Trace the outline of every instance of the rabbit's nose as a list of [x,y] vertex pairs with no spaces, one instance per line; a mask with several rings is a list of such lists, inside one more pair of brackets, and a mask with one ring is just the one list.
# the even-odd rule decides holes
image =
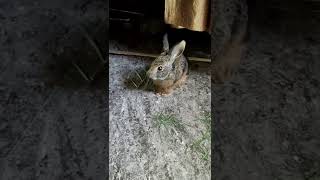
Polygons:
[[154,73],[151,73],[153,72],[149,70],[149,72],[148,70],[146,74],[148,78],[153,79],[154,77]]

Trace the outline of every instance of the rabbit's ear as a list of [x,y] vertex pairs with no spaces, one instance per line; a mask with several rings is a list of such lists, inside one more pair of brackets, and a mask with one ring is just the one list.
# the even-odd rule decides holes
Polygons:
[[177,58],[182,55],[185,49],[186,43],[183,39],[182,41],[173,47],[171,54],[170,61],[172,62]]
[[169,50],[169,46],[168,37],[167,33],[166,33],[163,38],[163,52],[168,52]]

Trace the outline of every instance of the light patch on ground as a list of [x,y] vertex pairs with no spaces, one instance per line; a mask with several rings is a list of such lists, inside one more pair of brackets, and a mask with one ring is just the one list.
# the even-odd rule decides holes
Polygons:
[[[155,179],[159,180],[164,179],[210,179],[210,138],[204,143],[209,155],[209,159],[205,160],[193,145],[200,139],[207,130],[206,124],[200,120],[203,116],[205,112],[210,112],[211,97],[210,94],[210,75],[206,72],[191,71],[186,85],[177,90],[170,96],[166,97],[156,96],[154,92],[128,88],[125,82],[130,74],[140,68],[143,68],[152,61],[139,58],[119,56],[109,56],[109,97],[110,119],[109,126],[110,160],[109,164],[110,172],[110,179]],[[159,118],[159,112],[164,116]],[[160,121],[162,120],[162,124],[156,124]],[[164,119],[171,117],[173,119]]]

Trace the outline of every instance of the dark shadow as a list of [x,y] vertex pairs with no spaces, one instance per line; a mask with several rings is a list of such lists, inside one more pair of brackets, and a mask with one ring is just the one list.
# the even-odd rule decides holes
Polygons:
[[149,7],[144,9],[143,9],[136,4],[131,6],[130,2],[124,7],[122,7],[116,2],[111,3],[111,9],[131,11],[138,14],[133,14],[125,12],[110,11],[110,42],[115,42],[109,48],[110,51],[119,50],[118,44],[125,45],[125,50],[136,52],[140,52],[152,54],[157,54],[161,52],[162,48],[162,39],[164,34],[168,32],[168,38],[170,46],[172,46],[181,40],[185,40],[187,44],[185,52],[185,56],[191,56],[210,59],[211,55],[211,39],[209,33],[192,31],[185,29],[178,29],[172,28],[168,25],[165,24],[163,17],[164,3],[159,1],[151,2],[154,3],[159,3],[159,6],[147,4],[143,4],[143,7]]
[[51,53],[54,63],[47,66],[47,71],[49,79],[47,83],[50,86],[60,86],[66,88],[79,88],[84,87],[105,88],[106,76],[105,72],[107,60],[107,51],[108,47],[107,36],[107,27],[105,22],[98,22],[90,23],[76,27],[63,35],[66,38],[57,42],[57,36],[51,40],[57,46],[53,48],[56,50],[48,53]]

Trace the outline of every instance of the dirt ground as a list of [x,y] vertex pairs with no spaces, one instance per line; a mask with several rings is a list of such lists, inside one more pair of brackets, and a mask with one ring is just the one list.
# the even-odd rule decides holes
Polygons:
[[[153,59],[110,55],[109,60],[109,96],[110,122],[109,126],[110,134],[109,140],[110,146],[109,161],[110,179],[200,179],[210,179],[210,137],[204,141],[205,152],[209,154],[207,159],[201,158],[201,151],[195,149],[191,147],[204,136],[201,134],[206,132],[205,125],[201,120],[206,114],[211,112],[210,81],[210,70],[207,64],[203,64],[197,68],[191,68],[187,84],[178,89],[170,96],[164,97],[158,96],[152,91],[129,88],[131,84],[126,85],[126,80],[131,78],[135,71],[138,71],[151,63]],[[181,125],[181,127],[168,123],[164,123],[159,126],[156,125],[159,120],[156,118],[158,113],[163,113],[164,116],[173,115]],[[209,116],[208,122],[209,128],[211,119]]]
[[[107,124],[105,81],[99,81],[98,86],[89,86],[74,77],[80,77],[66,60],[82,58],[78,52],[88,51],[76,41],[80,36],[75,27],[81,23],[95,27],[105,21],[107,5],[103,0],[87,1],[83,0],[77,1],[46,1],[0,1],[0,80],[0,179],[8,180],[27,179],[105,179],[107,175],[107,155],[108,133],[110,145],[120,145],[110,147],[110,173],[114,177],[125,174],[131,177],[138,177],[137,171],[148,177],[156,176],[165,179],[175,176],[184,177],[192,174],[194,178],[207,179],[209,173],[201,171],[208,166],[187,148],[186,152],[175,145],[184,143],[183,147],[187,147],[190,142],[180,136],[179,131],[171,131],[161,134],[162,140],[171,139],[166,143],[161,143],[160,135],[151,129],[151,118],[146,116],[163,108],[165,103],[174,110],[180,104],[179,113],[191,114],[185,120],[182,115],[177,118],[192,123],[198,116],[197,112],[208,110],[206,104],[210,102],[207,82],[210,78],[201,76],[202,72],[194,71],[191,82],[175,95],[185,98],[189,97],[190,104],[175,99],[165,98],[161,99],[146,91],[146,98],[151,101],[144,101],[142,92],[137,90],[126,90],[120,83],[122,71],[111,71],[115,80],[109,90],[115,99],[108,104],[114,108],[109,119],[119,116],[118,120],[110,121],[110,127],[108,132]],[[304,32],[282,31],[287,22],[277,23],[268,19],[259,23],[265,24],[264,28],[256,27],[251,31],[248,48],[237,75],[229,82],[223,85],[211,85],[211,91],[213,114],[216,123],[214,129],[214,175],[219,179],[262,179],[315,180],[320,178],[319,134],[320,122],[320,70],[320,43],[318,23],[304,28]],[[122,58],[121,62],[111,58],[111,65],[124,69],[119,62],[133,69],[149,61]],[[147,104],[143,106],[134,106],[133,102],[156,102],[160,104]],[[152,148],[161,148],[162,158]],[[188,126],[189,133],[200,133]],[[142,111],[128,111],[129,107],[135,108]],[[179,162],[181,166],[173,167],[174,161]],[[201,84],[202,90],[192,89]],[[184,162],[184,158],[189,160],[195,158],[193,162]],[[179,160],[178,152],[183,154],[183,158]],[[150,112],[140,113],[149,109],[144,107],[149,107]],[[166,155],[164,153],[167,149],[171,149]],[[116,138],[123,140],[117,143]],[[126,116],[135,117],[130,120]],[[274,27],[268,29],[271,23]],[[132,151],[131,155],[126,150]]]
[[[213,140],[216,146],[214,151],[215,161],[214,176],[218,179],[288,179],[292,180],[315,179],[320,179],[320,146],[319,142],[320,135],[319,131],[320,125],[320,70],[320,43],[318,22],[308,27],[302,20],[299,25],[288,20],[275,22],[271,18],[270,21],[260,22],[261,26],[257,25],[250,28],[250,38],[247,44],[247,51],[243,58],[240,68],[232,80],[223,85],[212,85],[212,93],[213,115],[216,119]],[[295,24],[295,27],[288,24]]]
[[86,25],[105,21],[107,4],[103,1],[59,1],[0,1],[0,75],[0,180],[33,179],[104,179],[107,175],[106,171],[107,121],[105,90],[102,86],[90,87],[82,81],[76,81],[66,74],[72,74],[76,77],[80,77],[69,63],[63,61],[76,56],[77,49],[84,49],[83,44],[75,43],[74,40],[80,37],[75,27],[81,24]]

